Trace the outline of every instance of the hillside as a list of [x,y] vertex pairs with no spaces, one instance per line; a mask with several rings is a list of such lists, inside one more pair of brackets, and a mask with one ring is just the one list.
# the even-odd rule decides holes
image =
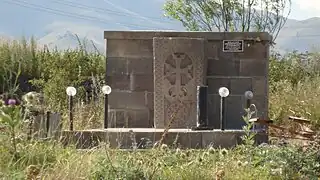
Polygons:
[[[100,51],[103,51],[104,44],[103,35],[103,30],[150,30],[154,29],[171,30],[183,30],[182,25],[178,22],[169,19],[163,16],[162,7],[165,0],[136,0],[134,4],[129,0],[96,0],[94,4],[87,0],[51,0],[47,1],[33,0],[23,0],[9,1],[5,0],[0,2],[0,28],[1,36],[14,37],[19,37],[23,35],[29,37],[34,34],[40,44],[47,44],[52,48],[56,46],[60,49],[73,48],[78,46],[77,34],[80,39],[86,39],[88,48],[92,49],[91,43],[94,43]],[[317,32],[320,27],[320,18],[312,18],[303,21],[289,20],[278,36],[276,48],[283,51],[295,49],[301,51],[310,50],[313,46],[317,47],[320,42],[320,33]]]

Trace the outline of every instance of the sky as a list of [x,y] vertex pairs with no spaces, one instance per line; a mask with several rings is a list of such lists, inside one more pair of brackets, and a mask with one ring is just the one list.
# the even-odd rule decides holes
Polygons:
[[291,13],[289,17],[289,18],[293,19],[302,20],[307,19],[313,17],[320,17],[320,0],[292,0],[292,6]]

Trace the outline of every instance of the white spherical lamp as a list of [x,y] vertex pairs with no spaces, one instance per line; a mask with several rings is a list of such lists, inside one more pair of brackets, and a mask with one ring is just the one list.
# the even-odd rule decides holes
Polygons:
[[101,90],[103,91],[101,92],[105,95],[109,95],[110,94],[112,90],[110,86],[106,85],[104,85]]
[[219,88],[219,92],[218,90],[220,96],[222,97],[226,97],[229,96],[229,89],[225,87],[223,87]]
[[246,91],[245,94],[244,94],[246,99],[251,100],[252,99],[254,95],[252,91]]
[[66,92],[68,96],[75,96],[77,92],[76,88],[71,86],[66,88]]

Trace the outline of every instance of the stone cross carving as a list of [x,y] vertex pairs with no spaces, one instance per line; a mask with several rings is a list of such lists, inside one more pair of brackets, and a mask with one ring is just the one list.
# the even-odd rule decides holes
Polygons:
[[166,85],[168,88],[168,92],[165,94],[167,99],[172,102],[178,100],[178,99],[182,100],[186,98],[189,92],[188,92],[186,87],[184,86],[193,79],[193,64],[191,59],[184,53],[173,53],[173,54],[169,56],[164,65],[165,66],[165,70],[164,74]]
[[169,126],[172,128],[189,128],[196,125],[196,86],[203,84],[204,75],[203,74],[203,69],[205,60],[204,55],[204,40],[195,38],[154,38],[154,67],[155,75],[154,79],[155,87],[155,94],[154,98],[155,102],[154,108],[155,126],[158,128],[165,128]]

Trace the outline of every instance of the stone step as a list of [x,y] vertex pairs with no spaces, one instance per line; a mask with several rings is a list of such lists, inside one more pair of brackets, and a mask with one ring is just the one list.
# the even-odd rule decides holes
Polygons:
[[[135,147],[139,149],[144,149],[152,147],[155,143],[159,142],[165,129],[145,128],[109,128],[107,129],[97,129],[81,131],[63,131],[60,139],[64,145],[75,144],[78,149],[84,149],[93,148],[99,146],[102,142],[107,144],[110,148],[131,149]],[[184,149],[189,148],[196,149],[213,147],[216,148],[231,148],[242,143],[241,137],[246,133],[241,130],[224,130],[226,131],[216,130],[194,131],[187,129],[170,129],[164,138],[163,143],[170,147],[178,147]],[[259,144],[268,142],[268,136],[264,133],[260,133],[256,135],[255,140],[256,144]]]

